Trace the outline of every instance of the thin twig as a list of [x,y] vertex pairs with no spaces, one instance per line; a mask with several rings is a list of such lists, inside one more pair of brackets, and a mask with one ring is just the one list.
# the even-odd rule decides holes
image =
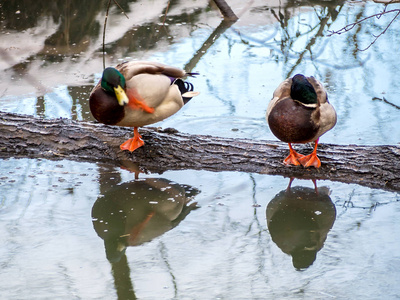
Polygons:
[[103,31],[103,48],[102,46],[103,52],[103,69],[105,69],[105,38],[106,26],[108,17],[109,9],[111,4],[111,0],[109,0],[107,8],[106,13],[104,24]]
[[162,26],[165,26],[166,19],[170,4],[170,1],[168,1],[168,2],[165,13],[163,22]]
[[372,100],[379,100],[384,102],[398,109],[400,109],[400,106],[397,105],[389,101],[384,97],[381,98],[377,97],[373,97]]
[[387,11],[386,12],[386,7],[382,12],[369,16],[357,21],[347,25],[340,29],[336,31],[333,31],[329,30],[330,33],[326,35],[329,37],[335,34],[339,35],[343,33],[347,32],[351,30],[356,26],[367,20],[375,17],[379,19],[384,15],[391,13],[396,12],[396,14],[389,23],[383,31],[374,38],[374,39],[366,48],[362,49],[357,49],[360,51],[364,51],[368,49],[376,42],[378,38],[384,34],[394,21],[400,14],[400,9],[394,9]]
[[[109,0],[107,7],[106,14],[104,22],[103,35],[103,43],[102,47],[103,53],[103,69],[105,69],[105,36],[107,21],[110,7],[111,3],[111,0]],[[123,9],[120,5],[116,0],[113,0],[113,1],[121,10],[124,15],[129,19],[129,18]]]
[[120,5],[116,0],[113,0],[113,1],[120,9],[127,19],[129,19],[129,17],[128,16]]
[[[357,21],[347,25],[340,29],[336,31],[331,30],[327,30],[331,33],[327,34],[328,37],[333,35],[336,34],[340,35],[341,34],[347,32],[351,30],[356,26],[369,19],[376,17],[379,19],[382,15],[394,12],[400,13],[400,9],[392,9],[394,10],[387,11],[385,10],[382,12],[369,16]],[[394,17],[394,19],[396,18],[398,14]]]
[[384,34],[394,21],[400,14],[400,10],[399,10],[396,15],[386,27],[379,35],[375,36],[375,38],[367,47],[363,49],[359,49],[360,51],[364,51],[371,47],[377,40],[380,36]]

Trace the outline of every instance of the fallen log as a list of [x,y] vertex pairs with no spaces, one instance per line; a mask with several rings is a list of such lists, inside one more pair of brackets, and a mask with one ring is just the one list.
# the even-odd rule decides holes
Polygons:
[[[121,166],[129,166],[135,163],[145,170],[154,173],[161,173],[167,170],[176,170],[187,169],[217,171],[235,171],[277,175],[307,179],[316,179],[338,181],[346,183],[354,183],[370,187],[400,192],[400,145],[365,146],[348,145],[320,144],[317,151],[323,165],[319,169],[290,166],[283,166],[282,161],[288,152],[287,144],[281,142],[226,138],[200,135],[189,135],[170,128],[162,130],[148,127],[139,129],[146,144],[132,153],[120,150],[119,145],[125,140],[132,137],[132,128],[109,126],[92,122],[74,121],[67,119],[43,119],[36,117],[0,112],[0,157],[60,159],[93,162],[109,162]],[[309,146],[301,146],[298,152],[310,152]]]

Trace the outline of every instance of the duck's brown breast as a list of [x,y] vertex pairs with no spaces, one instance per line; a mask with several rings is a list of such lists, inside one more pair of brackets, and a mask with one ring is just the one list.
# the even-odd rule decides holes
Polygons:
[[114,125],[120,122],[124,117],[124,107],[119,105],[117,99],[113,96],[105,92],[99,87],[94,89],[89,98],[89,103],[91,112],[95,119],[100,122],[109,125]]
[[273,134],[279,139],[284,142],[291,143],[303,143],[313,141],[316,134],[317,134],[319,127],[313,120],[317,109],[312,107],[307,107],[290,98],[286,98],[276,103],[276,104],[271,111],[268,117],[269,126]]

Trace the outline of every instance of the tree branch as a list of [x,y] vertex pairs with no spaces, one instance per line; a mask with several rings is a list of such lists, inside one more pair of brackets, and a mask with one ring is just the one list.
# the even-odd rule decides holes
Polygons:
[[355,22],[351,23],[336,31],[328,30],[329,34],[327,35],[328,37],[333,35],[336,34],[340,35],[341,34],[347,32],[351,30],[356,26],[367,20],[375,17],[378,19],[384,15],[387,14],[391,13],[396,12],[396,14],[382,32],[375,36],[374,40],[365,48],[363,49],[359,49],[357,50],[364,51],[368,49],[376,42],[378,38],[384,34],[394,21],[400,14],[400,9],[393,9],[388,11],[385,10],[379,13],[366,17]]
[[[55,159],[66,159],[93,162],[111,162],[117,165],[128,167],[134,163],[151,172],[161,173],[167,170],[190,169],[216,171],[234,171],[278,175],[308,179],[318,179],[354,183],[370,187],[400,192],[400,146],[394,145],[370,146],[319,144],[318,151],[323,166],[318,169],[306,169],[302,167],[285,167],[281,162],[288,152],[287,144],[279,142],[224,138],[200,135],[188,135],[172,129],[159,130],[152,128],[140,128],[140,130],[146,145],[131,153],[119,150],[119,145],[125,140],[132,136],[132,128],[110,126],[88,122],[79,122],[66,119],[42,119],[35,117],[0,112],[0,158],[21,157]],[[307,146],[301,145],[299,152],[310,151]]]

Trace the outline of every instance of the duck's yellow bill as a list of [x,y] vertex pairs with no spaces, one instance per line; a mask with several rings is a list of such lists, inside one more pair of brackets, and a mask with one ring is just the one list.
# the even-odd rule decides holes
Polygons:
[[125,92],[121,86],[116,87],[118,88],[114,88],[115,94],[118,101],[119,105],[124,106],[124,105],[129,103],[129,100]]

